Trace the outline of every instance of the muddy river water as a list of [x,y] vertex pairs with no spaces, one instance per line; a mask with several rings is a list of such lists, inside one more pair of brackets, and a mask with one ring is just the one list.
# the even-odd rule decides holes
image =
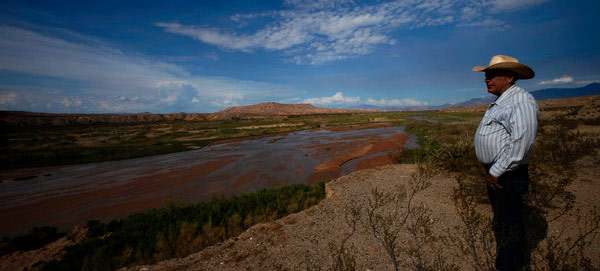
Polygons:
[[394,156],[400,155],[402,149],[416,147],[414,137],[404,132],[403,128],[389,124],[363,126],[326,128],[296,132],[285,135],[272,136],[215,144],[198,150],[126,160],[57,167],[0,171],[0,236],[10,235],[27,231],[31,226],[46,225],[69,227],[83,223],[90,219],[105,219],[125,216],[131,213],[162,206],[167,199],[175,199],[190,202],[206,199],[215,193],[229,195],[266,187],[295,183],[314,183],[324,179],[337,177],[359,169],[369,168],[394,162]]

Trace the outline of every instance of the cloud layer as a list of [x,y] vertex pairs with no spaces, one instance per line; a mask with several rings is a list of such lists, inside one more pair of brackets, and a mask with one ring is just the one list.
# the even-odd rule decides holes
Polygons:
[[[142,111],[165,112],[206,112],[237,104],[243,101],[248,102],[261,99],[275,99],[292,95],[297,91],[273,84],[240,80],[222,77],[209,77],[192,75],[179,66],[134,53],[123,52],[97,40],[64,30],[48,29],[44,35],[30,30],[8,26],[0,26],[0,71],[9,71],[23,78],[19,82],[3,83],[0,87],[0,109],[8,110],[12,109],[51,112],[138,112]],[[52,80],[51,84],[40,82]]]
[[332,96],[326,97],[308,98],[303,100],[302,103],[306,103],[318,106],[337,107],[358,107],[366,105],[374,106],[379,107],[408,107],[428,105],[428,103],[422,102],[412,98],[398,99],[378,99],[368,98],[362,101],[360,97],[345,97],[342,92],[337,92]]
[[348,105],[354,105],[358,104],[359,101],[360,103],[360,97],[344,97],[342,92],[337,92],[336,94],[330,97],[309,98],[304,100],[303,103],[306,103],[314,105],[324,106],[341,105],[347,106]]
[[566,75],[564,75],[561,77],[550,80],[541,81],[537,84],[542,85],[555,85],[566,84],[570,84],[574,83],[574,84],[582,86],[582,85],[586,85],[594,83],[600,83],[600,81],[596,80],[577,80],[576,82],[572,76]]
[[552,80],[543,81],[539,82],[539,85],[550,85],[563,84],[575,82],[572,76],[565,75],[559,78],[556,78]]
[[495,13],[525,8],[539,4],[547,0],[478,0],[464,0],[460,1],[446,0],[402,0],[382,2],[373,5],[356,3],[349,0],[286,0],[287,9],[269,13],[234,15],[231,20],[241,25],[251,24],[255,18],[270,17],[269,23],[259,26],[257,31],[250,33],[245,32],[237,33],[231,30],[203,26],[185,25],[175,22],[158,22],[154,24],[167,32],[187,36],[202,42],[230,50],[249,52],[260,49],[270,51],[280,51],[289,56],[288,60],[297,63],[321,64],[332,61],[354,57],[371,53],[375,47],[400,42],[390,37],[393,31],[444,25],[489,27],[495,29],[505,29],[508,23],[496,19]]

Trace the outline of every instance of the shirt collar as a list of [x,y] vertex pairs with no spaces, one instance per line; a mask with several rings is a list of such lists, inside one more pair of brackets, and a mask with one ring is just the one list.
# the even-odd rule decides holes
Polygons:
[[496,105],[497,105],[508,99],[509,99],[510,96],[514,95],[514,93],[518,92],[521,88],[515,84],[510,87],[499,97],[491,104],[490,103],[490,107],[495,104]]

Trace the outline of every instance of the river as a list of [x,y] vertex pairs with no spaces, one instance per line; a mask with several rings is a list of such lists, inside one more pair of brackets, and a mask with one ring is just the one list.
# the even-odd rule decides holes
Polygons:
[[31,226],[50,225],[68,228],[91,219],[109,219],[162,206],[167,199],[174,199],[185,202],[193,202],[206,199],[215,194],[229,195],[257,189],[295,183],[315,183],[323,179],[334,178],[356,170],[373,167],[394,162],[393,155],[398,155],[403,149],[416,147],[414,136],[405,133],[403,128],[389,124],[330,128],[301,131],[282,135],[235,141],[212,145],[198,150],[133,159],[67,166],[0,171],[0,232],[0,236],[11,235],[26,232]]

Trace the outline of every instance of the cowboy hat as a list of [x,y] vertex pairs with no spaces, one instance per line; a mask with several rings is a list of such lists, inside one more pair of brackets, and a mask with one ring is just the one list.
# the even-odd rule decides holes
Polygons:
[[483,72],[491,70],[506,70],[514,72],[517,74],[519,79],[532,79],[535,75],[534,71],[528,66],[524,64],[518,62],[516,58],[508,56],[502,55],[496,55],[492,57],[488,67],[478,66],[473,67],[472,71],[481,71]]

